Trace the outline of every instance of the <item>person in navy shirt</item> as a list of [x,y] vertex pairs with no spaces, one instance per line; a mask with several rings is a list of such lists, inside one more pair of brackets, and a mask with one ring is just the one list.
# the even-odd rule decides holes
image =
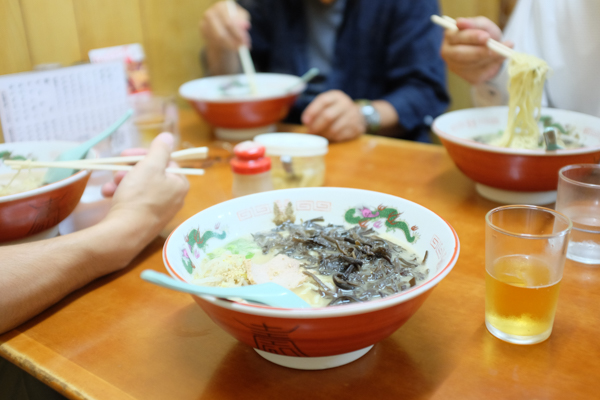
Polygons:
[[239,73],[241,69],[236,50],[242,44],[249,46],[257,71],[302,75],[312,67],[318,67],[321,74],[311,81],[288,115],[287,122],[306,124],[310,133],[322,135],[332,141],[340,141],[352,139],[366,132],[407,139],[428,142],[430,122],[445,110],[449,100],[445,88],[445,65],[439,54],[443,36],[442,29],[430,23],[430,15],[439,13],[437,0],[241,0],[231,15],[225,1],[216,3],[206,11],[200,23],[200,29],[206,43],[203,55],[208,75]]

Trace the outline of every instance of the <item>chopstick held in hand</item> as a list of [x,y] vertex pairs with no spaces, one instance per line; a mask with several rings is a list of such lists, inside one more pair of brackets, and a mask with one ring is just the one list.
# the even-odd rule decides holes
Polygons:
[[[487,40],[487,47],[491,50],[507,58],[511,58],[515,52],[514,50],[507,46],[491,38]],[[458,30],[455,20],[447,16],[441,17],[437,15],[431,15],[431,21],[440,26],[446,29],[456,31]]]

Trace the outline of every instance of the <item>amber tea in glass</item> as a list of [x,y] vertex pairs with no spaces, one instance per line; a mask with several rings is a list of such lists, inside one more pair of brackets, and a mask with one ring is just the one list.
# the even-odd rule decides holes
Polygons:
[[490,333],[504,341],[520,344],[534,344],[545,340],[551,335],[558,299],[559,289],[566,255],[568,240],[572,225],[570,220],[562,214],[547,208],[532,206],[503,206],[490,211],[486,216],[486,293],[485,322]]

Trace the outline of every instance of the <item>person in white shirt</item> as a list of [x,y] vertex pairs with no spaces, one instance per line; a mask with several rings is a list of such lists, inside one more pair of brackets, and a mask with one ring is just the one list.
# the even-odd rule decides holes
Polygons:
[[545,60],[552,69],[547,80],[544,92],[543,106],[570,110],[600,117],[600,80],[597,69],[600,62],[600,0],[519,0],[503,33],[493,22],[483,17],[457,19],[458,31],[446,31],[441,53],[449,69],[473,85],[472,95],[474,106],[504,105],[508,103],[507,83],[508,79],[506,59],[488,50],[485,43],[490,38],[500,41],[518,51],[536,56]]

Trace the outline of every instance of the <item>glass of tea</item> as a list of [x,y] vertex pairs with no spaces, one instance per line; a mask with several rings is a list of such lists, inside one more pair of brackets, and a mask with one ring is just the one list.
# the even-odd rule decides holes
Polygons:
[[559,179],[556,204],[556,210],[563,213],[571,219],[573,226],[566,257],[577,262],[593,265],[600,265],[600,164],[576,164],[563,167],[559,172]]
[[148,147],[154,138],[159,134],[163,132],[169,132],[173,134],[176,140],[175,147],[177,147],[179,139],[178,114],[178,110],[174,98],[142,94],[133,99],[134,117],[134,124],[138,134],[139,144],[143,147]]
[[548,208],[526,205],[510,205],[492,209],[486,216],[486,234],[485,257],[486,270],[485,321],[487,329],[496,337],[507,342],[518,344],[534,344],[546,340],[551,334],[557,305],[560,282],[562,278],[569,237],[572,226],[570,219],[563,214]]

